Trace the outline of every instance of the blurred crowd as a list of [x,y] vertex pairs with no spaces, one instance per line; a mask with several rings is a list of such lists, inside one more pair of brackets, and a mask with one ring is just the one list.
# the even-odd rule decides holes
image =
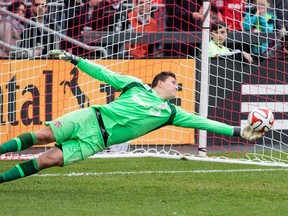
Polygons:
[[[52,49],[59,49],[68,50],[74,54],[82,56],[95,57],[103,56],[103,49],[97,48],[104,48],[107,56],[111,58],[127,57],[132,58],[163,57],[183,57],[199,55],[201,50],[200,43],[192,43],[185,37],[178,36],[176,41],[173,37],[162,40],[156,37],[149,41],[149,33],[184,33],[189,36],[197,36],[196,32],[201,32],[203,28],[203,23],[207,16],[203,7],[203,0],[130,0],[126,1],[116,0],[67,0],[59,1],[39,0],[25,1],[17,0],[12,2],[2,0],[1,4],[0,23],[0,57],[18,56],[37,57],[45,55]],[[209,57],[217,57],[237,52],[241,53],[246,61],[251,63],[255,59],[259,57],[286,58],[288,54],[288,0],[210,0],[210,30]],[[238,42],[227,44],[227,38],[230,32],[238,32],[258,34],[265,33],[272,33],[273,37],[261,37],[257,43],[249,44]],[[141,41],[137,35],[133,39],[122,33],[140,33],[148,35],[148,41]],[[109,39],[109,35],[113,35],[113,39],[103,40],[105,36]],[[200,42],[202,38],[195,38]]]

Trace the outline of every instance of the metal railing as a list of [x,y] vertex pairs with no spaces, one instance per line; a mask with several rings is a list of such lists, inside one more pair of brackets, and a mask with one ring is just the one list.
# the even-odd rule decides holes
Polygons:
[[[178,43],[195,44],[201,44],[202,40],[202,31],[180,32],[165,31],[163,32],[130,32],[128,31],[115,33],[115,32],[92,31],[87,33],[83,34],[83,43],[89,43],[93,42],[96,44],[111,44],[115,41],[124,41],[128,39],[130,43],[155,43],[155,41],[166,44]],[[267,33],[263,32],[259,33],[244,32],[238,31],[234,31],[229,33],[228,32],[227,43],[235,43],[256,44],[269,41],[276,40],[280,36],[280,32]]]
[[[56,31],[49,28],[45,26],[39,24],[29,19],[24,18],[3,8],[0,8],[0,11],[2,14],[9,15],[20,20],[32,26],[34,26],[46,32],[46,33],[53,34],[60,38],[61,39],[65,40],[76,46],[83,48],[84,50],[91,51],[99,51],[101,52],[103,57],[107,57],[107,53],[106,49],[100,46],[90,46],[80,41],[74,39]],[[18,51],[17,52],[21,51],[26,52],[28,48],[24,48],[12,46],[1,41],[1,46],[6,46],[4,47],[9,48],[14,52]]]

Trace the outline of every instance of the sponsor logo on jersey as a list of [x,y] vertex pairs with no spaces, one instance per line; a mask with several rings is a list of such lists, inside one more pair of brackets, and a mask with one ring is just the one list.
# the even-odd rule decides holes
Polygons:
[[[139,96],[135,95],[133,95],[132,100],[142,106],[146,108],[149,108],[150,106],[150,105],[142,100]],[[146,95],[144,94],[143,94],[144,96]]]
[[149,110],[150,114],[152,114],[154,116],[160,116],[161,114],[161,109],[165,109],[166,108],[166,104],[164,103],[160,104],[160,106],[158,106],[150,107],[152,106],[141,99],[141,96],[147,96],[144,94],[140,94],[138,95],[134,95],[132,96],[132,100],[145,108],[150,108]]

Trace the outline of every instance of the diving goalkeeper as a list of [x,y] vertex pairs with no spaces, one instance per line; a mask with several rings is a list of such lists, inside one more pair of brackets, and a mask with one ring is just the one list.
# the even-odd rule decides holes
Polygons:
[[83,160],[94,154],[103,150],[112,145],[125,142],[136,138],[167,125],[173,125],[188,128],[194,128],[231,136],[240,136],[249,140],[254,140],[261,137],[262,133],[253,131],[248,125],[243,128],[235,127],[222,123],[204,118],[200,116],[186,112],[180,108],[167,101],[176,97],[178,86],[176,79],[175,74],[171,72],[162,72],[155,76],[151,88],[135,77],[122,75],[111,71],[100,65],[73,55],[65,51],[55,50],[51,50],[50,55],[63,60],[70,62],[89,75],[94,78],[109,84],[122,92],[120,96],[114,101],[105,105],[96,105],[69,113],[52,121],[45,122],[46,127],[37,131],[23,134],[8,141],[0,146],[0,154],[24,150],[34,145],[41,145],[56,142],[55,147],[35,158],[16,165],[15,167],[0,175],[0,183],[6,182],[31,175],[36,173],[43,169],[55,166],[64,166],[79,161]]

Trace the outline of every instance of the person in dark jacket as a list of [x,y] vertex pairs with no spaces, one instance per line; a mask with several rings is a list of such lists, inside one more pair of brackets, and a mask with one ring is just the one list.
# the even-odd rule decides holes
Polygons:
[[[86,36],[85,35],[87,31],[91,30],[91,24],[92,14],[95,8],[102,1],[100,0],[90,0],[84,3],[80,0],[64,0],[65,9],[64,11],[66,15],[67,22],[66,35],[71,38],[80,41],[82,36]],[[89,54],[88,53],[88,51],[86,51],[81,48],[70,43],[66,41],[61,41],[61,48],[70,50],[73,54],[81,56]]]
[[[6,44],[8,44],[15,47],[20,47],[21,43],[22,35],[24,28],[24,23],[23,23],[19,20],[9,15],[5,15],[7,16],[3,16],[1,21],[0,22],[0,40],[4,42]],[[11,12],[16,14],[21,17],[25,17],[26,13],[26,5],[21,1],[13,1],[7,8],[7,10]],[[7,47],[1,45],[0,50],[0,57],[9,57],[11,53],[12,54],[13,54],[13,50]]]
[[60,26],[56,23],[56,21],[49,18],[48,14],[46,14],[48,7],[46,0],[32,0],[31,13],[31,20],[34,21],[38,25],[26,25],[23,34],[23,47],[27,48],[31,50],[30,57],[36,57],[47,54],[49,50],[52,50],[59,47],[59,38],[55,36],[55,34],[47,32],[43,27],[46,27],[57,32],[61,31],[60,30]]
[[[179,1],[171,0],[165,0],[166,19],[166,23],[167,31],[172,32],[190,32],[186,34],[194,34],[193,31],[201,31],[201,20],[193,18],[193,14],[199,11],[203,4],[203,0],[183,0]],[[166,44],[166,51],[167,49],[166,55],[174,57],[185,56],[189,55],[194,57],[195,51],[195,47],[193,44],[189,44],[188,41],[182,41],[175,43],[171,41],[171,44]]]
[[110,33],[108,34],[113,34],[114,38],[116,38],[114,44],[101,44],[106,46],[107,51],[109,57],[113,58],[124,57],[124,43],[119,43],[120,37],[117,41],[117,37],[120,36],[119,32],[123,32],[128,29],[129,23],[127,16],[128,10],[120,0],[102,0],[94,9],[91,20],[91,27],[93,31],[106,31]]

